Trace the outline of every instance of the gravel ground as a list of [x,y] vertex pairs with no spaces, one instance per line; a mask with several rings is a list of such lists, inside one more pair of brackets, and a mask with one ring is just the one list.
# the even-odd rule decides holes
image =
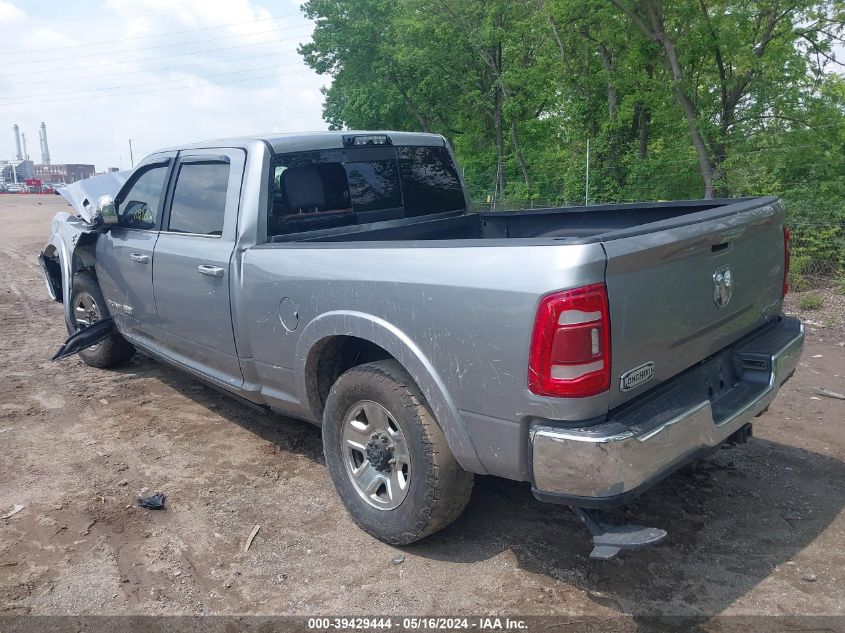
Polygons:
[[[845,281],[830,287],[788,293],[785,305],[786,310],[802,319],[807,326],[823,332],[828,329],[834,337],[845,329]],[[821,305],[817,308],[807,309],[801,300],[811,298],[820,300]]]
[[[816,394],[814,386],[845,393],[845,335],[841,311],[822,327],[811,326],[801,367],[765,415],[754,423],[754,441],[687,466],[615,515],[669,530],[665,544],[599,563],[589,561],[588,536],[568,509],[534,502],[527,484],[478,477],[470,506],[454,525],[420,543],[397,550],[374,540],[353,525],[336,497],[322,462],[319,430],[304,423],[254,411],[199,384],[186,375],[140,356],[116,372],[93,370],[74,358],[52,364],[48,359],[65,337],[60,306],[47,298],[35,257],[48,236],[50,216],[65,206],[58,196],[0,196],[0,217],[4,225],[0,261],[0,517],[19,503],[24,509],[0,523],[0,614],[551,614],[610,618],[623,614],[845,615],[845,485],[845,402]],[[136,507],[138,494],[161,490],[168,495],[167,510],[153,513]],[[262,526],[247,553],[243,543],[256,524]]]

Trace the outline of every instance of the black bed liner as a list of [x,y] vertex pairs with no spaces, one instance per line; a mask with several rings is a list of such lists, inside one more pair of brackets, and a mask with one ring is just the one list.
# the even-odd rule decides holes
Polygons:
[[617,204],[474,213],[470,212],[447,213],[276,236],[271,238],[270,242],[379,242],[449,240],[542,239],[582,244],[619,239],[636,235],[674,228],[779,203],[778,197],[763,197]]

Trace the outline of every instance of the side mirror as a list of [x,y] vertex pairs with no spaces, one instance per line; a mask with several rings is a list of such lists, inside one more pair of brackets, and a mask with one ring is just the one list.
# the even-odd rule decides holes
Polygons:
[[116,205],[112,196],[108,195],[103,195],[98,198],[95,210],[95,214],[99,221],[98,223],[107,226],[117,224],[118,221]]

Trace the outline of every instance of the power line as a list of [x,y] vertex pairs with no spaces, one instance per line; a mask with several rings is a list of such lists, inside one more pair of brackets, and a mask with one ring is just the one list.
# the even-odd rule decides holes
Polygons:
[[[771,117],[763,119],[755,119],[755,121],[778,121],[796,126],[786,129],[782,129],[774,125],[767,128],[761,128],[741,134],[737,133],[734,138],[729,138],[719,141],[719,145],[728,146],[740,143],[753,143],[752,137],[761,135],[782,134],[792,134],[800,132],[812,132],[832,127],[842,128],[841,122],[837,121],[826,124],[812,124],[798,120],[794,121]],[[638,139],[622,133],[614,133],[601,136],[601,140],[638,144]],[[678,151],[689,151],[689,160],[694,162],[698,160],[691,145],[686,145],[682,148],[678,147]],[[575,141],[571,143],[562,143],[571,147]],[[581,152],[581,149],[577,148],[573,151]],[[652,156],[650,151],[648,159]],[[577,137],[583,140],[582,136]]]
[[[41,100],[37,103],[47,103],[96,99],[144,94],[173,91],[187,89],[193,89],[203,87],[198,85],[183,86],[161,89],[144,90],[100,95],[95,95],[48,100]],[[289,73],[273,74],[269,74],[255,77],[234,79],[225,81],[215,82],[212,86],[250,81],[255,81],[268,78],[275,78],[313,72],[309,70],[302,70]],[[23,102],[23,104],[12,102],[1,104],[3,106],[20,105],[29,105]]]
[[[659,173],[627,180],[618,193],[625,194],[625,200],[633,194],[634,201],[640,197],[640,192],[651,193],[657,197],[674,198],[684,197],[688,194],[695,194],[703,191],[703,184],[700,174],[694,166],[690,166],[689,170],[682,174]],[[754,175],[743,172],[741,166],[725,170],[724,175],[726,179],[724,184],[736,193],[751,192],[755,195],[761,194],[786,196],[797,195],[802,187],[812,187],[818,183],[812,177],[802,177],[780,180],[774,185],[769,184],[759,188],[747,184],[743,185],[742,180],[749,178],[753,179]],[[845,208],[845,202],[826,202],[793,200],[787,202],[787,213],[798,208],[804,209],[811,208],[819,214],[832,216],[833,212]],[[538,179],[534,178],[533,183],[543,189],[561,191],[561,198],[572,199],[566,196],[576,195],[577,186],[567,186],[564,180]],[[470,185],[471,190],[478,195],[490,190],[486,186]],[[508,204],[519,203],[519,199],[504,197],[503,203]],[[685,177],[698,181],[684,184],[678,184]],[[827,163],[820,160],[807,165],[823,165]],[[545,193],[543,200],[551,200],[555,197]],[[534,206],[538,204],[539,200],[534,200]],[[803,147],[821,147],[820,145]]]
[[[217,64],[231,63],[241,61],[276,56],[283,53],[279,51],[235,58],[230,58],[223,60],[218,59],[194,64],[186,64],[148,69],[148,68],[130,71],[123,71],[108,73],[102,73],[77,77],[62,77],[29,81],[18,81],[13,84],[0,84],[0,87],[15,87],[24,85],[50,83],[51,84],[62,81],[75,81],[97,79],[104,77],[117,76],[122,76],[143,73],[157,73],[170,70],[180,70],[202,66]],[[291,50],[283,52],[295,52],[295,48]]]
[[[643,191],[651,191],[662,194],[667,193],[676,194],[680,192],[698,192],[703,191],[703,182],[684,184],[676,184],[677,178],[666,179],[658,177],[640,179],[627,183],[621,187],[620,193],[631,193],[638,194]],[[816,181],[807,179],[781,181],[775,190],[768,184],[766,191],[783,191],[803,185],[813,185]],[[579,187],[573,186],[567,187],[565,183],[545,181],[541,186],[545,185],[544,189],[570,189],[574,192],[579,191]],[[732,186],[733,191],[740,191],[749,189],[749,187],[742,187],[728,181],[725,185]],[[806,204],[814,208],[825,209],[822,203],[812,202]],[[700,181],[700,174],[692,172],[685,175]],[[471,188],[479,191],[488,191],[486,187],[475,186]],[[831,208],[838,208],[839,203],[832,203]],[[669,195],[666,197],[678,197],[675,195]]]
[[[302,28],[302,24],[288,27],[278,27],[262,31],[237,35],[229,35],[186,42],[171,43],[133,49],[112,51],[99,51],[83,55],[74,55],[74,59],[79,59],[97,57],[104,55],[143,52],[150,50],[155,50],[197,44],[203,44],[216,41],[242,38],[288,30],[292,28]],[[27,64],[36,64],[54,61],[54,59],[45,59],[41,60],[27,60]]]
[[[651,151],[645,159],[638,159],[634,165],[647,165],[651,168],[660,168],[665,173],[659,174],[655,173],[651,177],[659,177],[674,178],[680,173],[699,173],[695,171],[684,172],[686,169],[693,170],[698,170],[698,158],[692,153],[684,160],[666,161],[661,159],[661,154]],[[793,150],[829,147],[826,143],[819,142],[815,143],[795,144],[785,144],[744,149],[730,152],[728,156],[728,163],[721,168],[730,171],[736,171],[742,167],[735,165],[731,165],[730,161],[740,157],[763,153],[788,152]],[[601,165],[606,168],[630,166],[618,159],[613,163],[607,160],[602,161]],[[789,131],[773,131],[768,134],[770,138],[777,135],[786,135],[809,130],[791,130]],[[531,178],[534,183],[559,182],[556,180]],[[816,126],[817,129],[842,126],[840,122],[827,125]],[[734,143],[742,142],[745,138],[733,139]],[[488,177],[492,178],[495,170],[491,170]],[[576,155],[580,156],[583,154],[582,150],[578,150]],[[802,164],[816,164],[806,162]],[[669,153],[665,149],[663,153]],[[817,163],[823,165],[826,163]]]
[[[291,13],[272,16],[247,21],[230,23],[212,26],[155,34],[108,40],[98,41],[97,45],[153,38],[216,29],[255,23],[300,15],[299,11]],[[17,54],[44,52],[69,49],[70,48],[89,47],[91,44],[75,44],[46,48],[30,49],[7,51],[0,52],[2,56]]]
[[241,69],[208,75],[185,77],[177,79],[138,83],[96,88],[91,88],[72,91],[53,93],[47,93],[40,95],[31,95],[32,99],[24,101],[7,103],[1,105],[19,105],[25,103],[41,103],[41,97],[61,96],[91,92],[95,93],[103,91],[118,90],[129,88],[180,82],[196,79],[204,80],[216,77],[278,68],[301,64],[304,62],[297,61],[284,64],[276,64],[252,68]]
[[[258,42],[227,47],[218,47],[196,51],[191,51],[179,53],[174,53],[163,57],[108,62],[102,64],[98,64],[97,68],[108,66],[121,65],[131,63],[143,63],[164,60],[183,56],[204,54],[250,47],[255,46],[265,46],[274,43],[299,39],[301,35],[292,37],[279,39],[272,42]],[[19,72],[0,75],[1,78],[26,74],[32,74],[32,70],[28,70]],[[88,64],[80,66],[67,67],[60,69],[63,71],[68,70],[87,69],[92,67]],[[285,51],[279,51],[279,53],[296,52],[296,48]],[[59,72],[57,70],[48,72]]]

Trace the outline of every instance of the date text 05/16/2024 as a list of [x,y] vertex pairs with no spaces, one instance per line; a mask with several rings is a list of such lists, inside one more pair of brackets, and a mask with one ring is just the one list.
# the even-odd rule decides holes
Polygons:
[[456,617],[405,617],[400,620],[388,617],[356,617],[344,618],[310,618],[307,623],[308,629],[317,631],[324,630],[382,630],[395,628],[407,630],[476,630],[481,631],[524,630],[528,627],[524,620],[494,617],[480,617],[476,618]]

